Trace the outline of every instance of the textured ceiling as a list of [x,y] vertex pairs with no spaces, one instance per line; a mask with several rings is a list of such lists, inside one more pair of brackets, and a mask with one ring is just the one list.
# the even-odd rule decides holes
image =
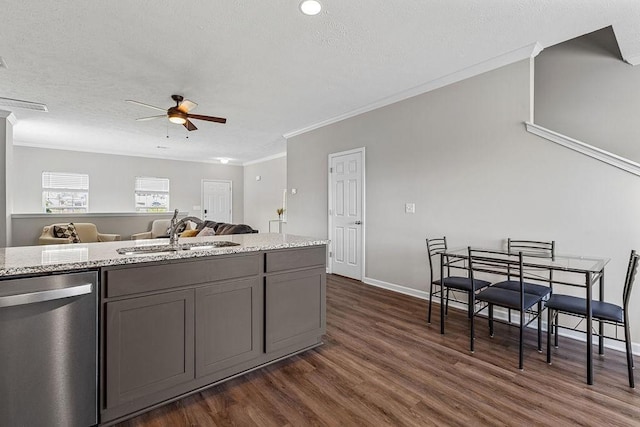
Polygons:
[[[0,68],[0,96],[48,104],[49,113],[7,108],[16,115],[15,144],[67,149],[204,161],[225,157],[238,164],[285,152],[287,146],[282,135],[346,113],[494,57],[537,42],[546,47],[613,24],[623,56],[632,62],[640,56],[640,0],[583,0],[322,0],[324,11],[312,18],[299,13],[298,0],[192,1],[141,0],[129,1],[0,0],[0,53],[9,68]],[[128,98],[168,109],[174,92],[200,104],[193,113],[227,117],[227,125],[195,121],[198,131],[190,132],[163,119],[138,123],[133,119],[161,113],[124,102]]]

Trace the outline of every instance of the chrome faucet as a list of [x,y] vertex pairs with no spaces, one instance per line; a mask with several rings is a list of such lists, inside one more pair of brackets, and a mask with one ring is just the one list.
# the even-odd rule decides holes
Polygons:
[[203,224],[205,222],[199,218],[192,216],[188,216],[181,219],[177,221],[177,217],[179,210],[175,208],[174,214],[171,220],[170,224],[169,233],[170,239],[169,243],[172,245],[177,245],[178,243],[179,236],[177,231],[181,225],[185,224],[187,221],[191,221],[199,225]]

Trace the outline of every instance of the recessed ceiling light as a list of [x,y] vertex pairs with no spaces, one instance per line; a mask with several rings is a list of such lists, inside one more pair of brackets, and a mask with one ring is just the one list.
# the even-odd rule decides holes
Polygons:
[[301,11],[303,14],[311,16],[316,15],[321,11],[322,7],[319,1],[315,0],[304,0],[300,3],[299,7]]
[[229,163],[229,159],[227,158],[220,158],[219,161],[220,159],[220,163],[224,164],[228,164]]

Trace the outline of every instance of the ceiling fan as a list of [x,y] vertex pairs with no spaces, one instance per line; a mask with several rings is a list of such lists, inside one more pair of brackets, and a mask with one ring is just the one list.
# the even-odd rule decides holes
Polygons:
[[167,117],[171,123],[181,124],[189,131],[197,130],[197,127],[188,119],[194,119],[226,124],[226,118],[215,117],[203,115],[192,114],[188,113],[198,105],[180,95],[171,95],[171,98],[176,102],[176,106],[173,106],[165,110],[165,109],[133,100],[126,100],[126,102],[165,112],[165,114],[154,116],[135,119],[138,121],[143,121],[166,117]]

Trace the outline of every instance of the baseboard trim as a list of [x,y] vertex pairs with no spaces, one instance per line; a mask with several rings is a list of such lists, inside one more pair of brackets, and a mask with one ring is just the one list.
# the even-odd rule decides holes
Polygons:
[[[429,300],[429,294],[427,291],[423,291],[412,288],[383,281],[367,277],[364,277],[362,281],[366,284],[385,289],[389,290],[403,294],[416,297],[425,300]],[[436,299],[433,300],[436,301]]]
[[[410,296],[425,300],[429,300],[429,293],[424,291],[367,277],[364,277],[362,281],[366,284]],[[559,336],[572,339],[586,343],[586,334],[580,332],[560,329]],[[605,348],[625,352],[625,343],[609,339],[605,339],[604,344]],[[507,320],[509,311],[495,307],[494,312],[494,316],[498,319],[503,320]],[[466,306],[457,302],[450,300],[449,307],[459,309],[464,311],[468,310]],[[632,351],[634,355],[640,355],[640,343],[632,343]],[[546,316],[543,316],[542,328],[546,333],[547,327]],[[594,337],[593,342],[594,346],[598,344],[598,337]],[[440,303],[440,298],[434,297],[433,302]],[[528,326],[533,328],[533,325]]]

